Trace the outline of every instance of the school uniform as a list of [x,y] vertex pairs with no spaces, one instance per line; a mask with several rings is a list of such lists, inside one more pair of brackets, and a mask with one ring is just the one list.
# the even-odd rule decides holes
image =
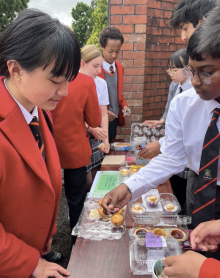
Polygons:
[[217,260],[215,260],[211,258],[210,259],[206,259],[203,263],[201,267],[199,273],[199,277],[197,278],[220,278],[220,274],[219,270],[220,266],[220,262]]
[[[184,214],[185,212],[183,208],[184,208],[186,200],[186,194],[187,180],[189,168],[187,166],[182,172],[172,176],[170,179],[170,181],[174,194],[177,198],[181,206],[182,210],[179,214]],[[187,80],[186,80],[184,84],[176,83],[173,82],[170,84],[168,97],[167,102],[164,113],[161,119],[164,119],[166,123],[166,120],[169,109],[170,104],[173,98],[179,94],[193,87],[192,86],[191,81]],[[162,137],[159,141],[159,142],[161,146],[164,140],[164,137]]]
[[68,95],[60,100],[56,108],[51,112],[54,120],[54,136],[60,159],[61,166],[64,170],[65,191],[69,207],[70,219],[70,224],[71,230],[76,224],[84,203],[86,192],[86,165],[90,164],[90,159],[92,151],[89,142],[89,137],[87,134],[85,126],[86,121],[90,127],[97,127],[100,125],[102,117],[98,102],[95,84],[93,78],[90,77],[79,72],[75,80],[69,83],[68,88]]
[[[98,145],[99,146],[102,142],[103,141],[96,139],[91,133],[90,136],[89,140],[92,151],[91,161],[89,165],[86,166],[87,170],[87,172],[91,171],[93,168],[97,167],[102,164],[101,163],[104,157],[104,153],[99,151]],[[109,105],[109,101],[108,90],[106,81],[101,78],[97,76],[94,80],[96,86],[96,90],[98,99],[99,106],[104,105],[106,106]]]
[[[161,148],[161,154],[151,160],[149,164],[127,180],[125,182],[132,192],[132,197],[131,201],[133,201],[152,188],[164,182],[174,174],[181,172],[187,163],[190,169],[202,178],[198,181],[203,181],[208,179],[203,172],[209,170],[211,177],[209,186],[204,186],[200,188],[196,187],[192,188],[190,194],[190,200],[188,194],[188,187],[187,190],[187,205],[190,210],[187,214],[192,214],[193,218],[193,223],[197,225],[202,222],[214,219],[218,219],[220,204],[219,192],[220,178],[220,162],[217,155],[212,161],[203,167],[200,166],[202,162],[201,158],[207,148],[212,146],[219,137],[220,123],[219,115],[213,118],[213,113],[220,108],[220,104],[216,100],[204,101],[198,96],[193,87],[174,98],[171,102],[165,127],[165,138]],[[213,121],[216,121],[217,134],[215,140],[211,140],[208,144],[204,145],[204,139],[210,127],[212,127]],[[204,192],[207,192],[207,202],[196,209],[197,201],[204,201],[204,199],[197,197]],[[216,162],[216,178],[214,171],[210,171],[211,164]],[[213,199],[209,196],[209,192],[215,195]],[[219,154],[219,144],[215,150]],[[198,216],[203,218],[198,223]],[[214,217],[210,219],[211,214]]]
[[[0,277],[14,277],[19,278],[30,277],[37,265],[41,253],[51,237],[56,233],[56,220],[62,184],[59,159],[54,140],[46,122],[41,109],[35,108],[32,115],[19,104],[8,91],[4,84],[4,77],[0,77],[0,82],[0,183],[0,272]],[[39,119],[40,130],[44,144],[45,161],[40,151],[29,125],[34,115]]]
[[[125,124],[125,117],[124,119],[122,110],[124,106],[128,106],[122,94],[123,90],[123,80],[124,68],[121,64],[116,61],[111,64],[108,63],[104,61],[103,64],[103,68],[100,74],[99,73],[99,77],[103,78],[107,83],[109,95],[109,101],[110,103],[108,109],[118,116],[118,118],[116,118],[112,121],[109,121],[109,142],[110,144],[112,140],[116,138],[117,126],[124,126]],[[112,67],[112,69],[109,68]]]

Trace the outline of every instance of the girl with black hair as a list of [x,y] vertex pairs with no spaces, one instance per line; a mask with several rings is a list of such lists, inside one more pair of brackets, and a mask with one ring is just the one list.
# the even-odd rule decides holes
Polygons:
[[152,126],[153,127],[157,125],[161,125],[165,124],[171,100],[177,95],[180,93],[189,89],[192,87],[191,82],[187,79],[182,70],[184,67],[188,65],[188,57],[186,49],[184,48],[185,49],[180,49],[172,54],[168,62],[168,68],[167,72],[170,77],[171,77],[172,81],[169,88],[169,92],[167,102],[164,113],[161,119],[160,120],[152,121],[145,121],[144,124],[151,124]]
[[32,275],[36,278],[57,277],[64,277],[60,274],[69,275],[68,271],[56,264],[45,261],[40,256],[49,252],[51,248],[52,238],[56,231],[56,219],[62,184],[59,159],[53,137],[47,122],[52,120],[48,111],[44,116],[42,109],[51,110],[55,108],[61,98],[67,95],[68,82],[76,77],[80,64],[80,49],[74,34],[57,20],[42,12],[32,9],[27,9],[20,14],[11,24],[6,27],[0,38],[0,98],[0,221],[0,277],[11,277],[24,278]]

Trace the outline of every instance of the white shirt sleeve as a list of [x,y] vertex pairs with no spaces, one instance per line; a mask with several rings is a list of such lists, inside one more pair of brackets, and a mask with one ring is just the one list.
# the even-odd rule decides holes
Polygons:
[[165,136],[164,141],[161,147],[161,152],[158,156],[151,160],[149,164],[143,168],[139,170],[137,174],[132,175],[129,179],[124,182],[132,192],[132,197],[131,201],[135,201],[137,199],[152,188],[154,188],[163,183],[167,180],[173,175],[180,172],[184,169],[186,165],[188,160],[187,156],[183,142],[183,134],[181,126],[181,112],[179,112],[180,108],[176,106],[175,98],[171,102],[171,103],[166,122],[165,129]]
[[164,138],[164,136],[160,138],[159,141],[160,146],[163,144],[165,136]]
[[104,82],[102,84],[102,91],[100,95],[100,99],[99,104],[102,105],[109,105],[109,98],[107,85],[106,81],[104,80],[102,80],[106,82]]

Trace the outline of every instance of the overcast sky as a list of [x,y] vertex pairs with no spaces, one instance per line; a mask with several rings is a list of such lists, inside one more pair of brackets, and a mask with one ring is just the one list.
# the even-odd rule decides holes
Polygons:
[[71,12],[72,8],[76,6],[77,2],[83,2],[89,5],[90,5],[91,1],[92,0],[84,0],[80,1],[74,0],[29,0],[28,7],[31,8],[36,8],[45,12],[53,16],[53,17],[57,17],[61,22],[70,26],[72,21]]

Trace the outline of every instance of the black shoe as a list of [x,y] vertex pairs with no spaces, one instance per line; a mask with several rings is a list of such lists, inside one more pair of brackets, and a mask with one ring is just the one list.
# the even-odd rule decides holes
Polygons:
[[62,254],[58,252],[54,251],[49,252],[48,254],[40,256],[42,257],[42,258],[49,262],[57,263],[58,262],[62,259]]

